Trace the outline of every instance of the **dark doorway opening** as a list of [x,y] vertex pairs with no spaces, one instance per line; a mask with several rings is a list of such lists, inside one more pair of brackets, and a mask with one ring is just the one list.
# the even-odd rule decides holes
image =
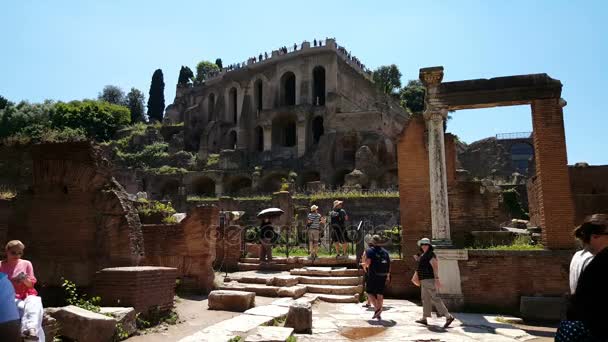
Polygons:
[[237,91],[234,87],[230,89],[229,94],[229,113],[231,114],[232,118],[232,122],[236,124],[237,122],[238,117],[237,110]]
[[255,83],[254,89],[254,93],[255,93],[254,97],[256,100],[256,109],[259,111],[263,110],[263,85],[262,80],[257,80]]
[[313,105],[321,106],[325,105],[325,70],[322,66],[318,66],[313,69]]
[[261,152],[264,150],[264,140],[263,129],[259,126],[258,125],[255,129],[256,145],[256,151]]
[[282,105],[291,106],[296,104],[296,77],[292,72],[288,72],[283,75],[281,79],[282,97]]
[[215,119],[214,113],[215,105],[215,96],[213,93],[209,95],[208,100],[208,121],[214,121]]
[[316,116],[318,117],[315,117],[312,123],[313,139],[313,143],[316,144],[319,142],[320,138],[324,133],[323,118],[320,116]]

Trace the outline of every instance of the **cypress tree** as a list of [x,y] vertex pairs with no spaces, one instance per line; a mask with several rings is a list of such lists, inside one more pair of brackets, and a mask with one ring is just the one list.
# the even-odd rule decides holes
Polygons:
[[164,79],[163,74],[161,69],[157,69],[154,73],[152,77],[149,94],[148,105],[147,104],[148,109],[147,114],[150,121],[157,121],[162,122],[165,105],[164,92]]

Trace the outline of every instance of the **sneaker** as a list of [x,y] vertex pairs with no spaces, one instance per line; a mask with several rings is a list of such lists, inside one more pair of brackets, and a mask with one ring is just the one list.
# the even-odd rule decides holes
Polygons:
[[446,322],[443,327],[444,329],[449,327],[449,326],[454,320],[455,319],[454,316],[450,316],[450,317],[446,319]]
[[415,322],[423,325],[428,325],[428,323],[426,319],[418,319],[420,320],[416,320]]
[[368,303],[364,304],[361,306],[365,308],[369,308],[372,306]]
[[31,328],[22,332],[22,337],[24,341],[39,341],[38,335],[36,329]]

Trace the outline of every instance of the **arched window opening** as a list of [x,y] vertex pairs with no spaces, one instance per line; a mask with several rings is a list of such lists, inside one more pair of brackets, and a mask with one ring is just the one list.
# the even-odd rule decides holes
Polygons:
[[266,175],[261,179],[260,184],[259,191],[263,193],[272,193],[280,190],[284,180],[285,180],[289,177],[285,174],[281,173],[272,173],[267,175]]
[[291,106],[296,104],[296,77],[292,72],[288,72],[283,75],[281,79],[282,99],[282,105]]
[[256,102],[255,104],[255,108],[256,108],[258,112],[262,110],[263,110],[263,85],[262,80],[258,79],[255,83],[254,90],[254,97]]
[[322,66],[318,66],[313,69],[313,105],[320,106],[325,105],[325,70]]
[[256,151],[261,152],[264,150],[264,140],[263,129],[259,126],[258,125],[255,129],[256,145],[255,143],[256,149]]
[[233,88],[230,89],[229,94],[229,112],[232,118],[232,122],[236,124],[238,119],[237,108],[237,89],[233,87]]
[[316,116],[318,117],[315,117],[312,123],[313,139],[313,143],[316,144],[319,142],[320,138],[324,133],[323,118],[320,116]]
[[228,133],[228,134],[225,141],[224,148],[227,149],[233,150],[236,149],[237,139],[237,135],[236,131],[232,131]]
[[208,121],[214,121],[215,119],[214,113],[215,109],[215,96],[213,93],[209,95],[208,100]]
[[215,196],[215,182],[211,178],[202,176],[198,178],[193,181],[191,190],[192,194],[199,196],[210,197]]
[[248,195],[251,191],[252,182],[251,179],[241,176],[235,176],[227,179],[225,183],[225,190],[228,195]]
[[297,141],[296,122],[295,117],[291,116],[283,116],[274,119],[272,125],[272,139],[273,145],[276,145],[286,147],[292,147],[296,145]]

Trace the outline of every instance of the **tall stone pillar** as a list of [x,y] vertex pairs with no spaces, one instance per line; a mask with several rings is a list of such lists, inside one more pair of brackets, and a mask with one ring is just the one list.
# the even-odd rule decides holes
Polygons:
[[266,151],[271,151],[272,145],[272,127],[273,126],[269,125],[263,127],[263,150]]
[[441,246],[451,246],[451,241],[449,219],[448,192],[447,185],[447,171],[445,157],[445,149],[443,123],[447,116],[447,109],[435,100],[434,96],[437,92],[443,76],[443,67],[434,67],[432,68],[425,68],[420,70],[420,78],[426,87],[425,106],[424,116],[427,128],[429,161],[431,212],[432,238],[435,245]]
[[297,125],[297,157],[301,157],[305,154],[306,150],[306,122],[298,122]]

